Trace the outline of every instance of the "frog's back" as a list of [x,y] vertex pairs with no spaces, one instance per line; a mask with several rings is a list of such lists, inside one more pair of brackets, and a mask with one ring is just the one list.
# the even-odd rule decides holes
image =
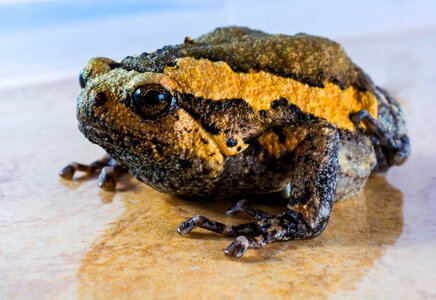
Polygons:
[[[331,82],[337,84],[343,89],[351,85],[361,90],[372,90],[372,84],[366,74],[351,61],[339,44],[325,38],[300,33],[293,36],[279,34],[275,35],[267,34],[263,32],[239,27],[228,27],[226,28],[219,28],[199,38],[198,42],[214,45],[217,52],[227,48],[228,57],[226,61],[235,71],[246,72],[251,70],[258,71],[265,71],[279,76],[291,78],[315,87],[323,87],[325,82]],[[208,58],[213,60],[213,52]]]
[[183,45],[167,46],[152,53],[144,53],[140,56],[127,58],[121,63],[128,69],[134,69],[141,72],[162,72],[166,66],[174,65],[177,58],[190,57],[198,59],[206,59],[214,62],[223,61],[227,63],[234,72],[264,71],[282,77],[291,78],[314,87],[323,87],[326,82],[334,83],[342,89],[352,86],[361,91],[373,90],[373,84],[366,74],[350,60],[340,45],[325,38],[303,34],[297,34],[293,36],[279,34],[273,35],[243,27],[218,28],[207,34],[202,36],[195,40],[188,39]]

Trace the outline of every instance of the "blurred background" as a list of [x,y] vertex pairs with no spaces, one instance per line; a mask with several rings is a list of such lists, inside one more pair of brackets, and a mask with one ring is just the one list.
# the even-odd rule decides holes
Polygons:
[[117,60],[129,55],[153,50],[168,44],[181,43],[187,34],[194,38],[219,26],[242,25],[272,33],[293,34],[303,32],[325,36],[346,44],[352,40],[420,33],[436,30],[436,1],[428,0],[372,0],[359,2],[343,0],[319,1],[315,0],[299,1],[202,0],[118,1],[110,0],[100,1],[4,0],[0,2],[0,88],[53,80],[75,76],[91,56],[106,56]]

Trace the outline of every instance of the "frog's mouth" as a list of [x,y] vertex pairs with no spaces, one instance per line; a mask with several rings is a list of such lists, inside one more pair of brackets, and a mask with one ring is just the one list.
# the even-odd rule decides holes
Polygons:
[[79,129],[85,137],[93,143],[99,145],[107,151],[115,147],[121,147],[126,146],[126,143],[123,134],[111,128],[104,126],[101,124],[95,125],[85,124],[79,123]]
[[126,151],[132,151],[141,153],[144,155],[150,154],[155,149],[162,149],[165,147],[170,147],[170,144],[163,140],[156,137],[138,136],[134,134],[122,132],[107,126],[102,126],[102,124],[95,125],[93,124],[87,124],[79,123],[79,129],[85,137],[93,143],[99,145],[111,155],[115,152]]

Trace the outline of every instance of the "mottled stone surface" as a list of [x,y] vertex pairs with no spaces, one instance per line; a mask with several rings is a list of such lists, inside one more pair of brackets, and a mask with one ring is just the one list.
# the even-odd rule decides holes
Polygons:
[[[123,297],[142,299],[147,298],[239,298],[243,299],[288,298],[310,296],[321,298],[436,298],[436,264],[434,258],[436,251],[436,173],[435,132],[436,124],[434,100],[436,81],[435,69],[436,31],[429,31],[421,34],[345,41],[346,50],[369,74],[399,97],[408,117],[413,153],[406,165],[391,170],[386,177],[373,177],[359,197],[335,204],[330,224],[323,235],[315,240],[277,243],[256,252],[250,251],[242,259],[235,261],[224,256],[222,250],[232,239],[199,230],[187,237],[177,236],[176,229],[178,223],[195,214],[199,213],[233,224],[248,220],[243,218],[228,218],[223,213],[231,202],[206,204],[181,200],[158,193],[128,177],[124,177],[117,193],[101,192],[96,185],[96,178],[89,180],[82,177],[72,182],[60,180],[56,173],[71,160],[89,162],[103,153],[82,137],[75,125],[75,98],[80,90],[75,80],[60,81],[42,85],[0,90],[0,278],[0,299],[113,299]],[[269,212],[281,211],[279,206],[260,206]]]

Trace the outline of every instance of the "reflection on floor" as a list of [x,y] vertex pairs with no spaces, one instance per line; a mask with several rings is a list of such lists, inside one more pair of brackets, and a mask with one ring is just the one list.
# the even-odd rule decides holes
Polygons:
[[[165,285],[166,296],[173,299],[181,290],[186,298],[197,297],[207,299],[214,296],[227,297],[248,296],[255,292],[258,297],[278,296],[315,297],[332,295],[337,289],[353,289],[360,278],[383,253],[386,247],[395,243],[402,230],[403,224],[402,209],[403,197],[401,192],[389,184],[384,177],[376,176],[371,178],[365,190],[356,198],[336,204],[329,226],[322,236],[313,240],[276,243],[256,252],[250,250],[240,261],[225,257],[222,250],[232,240],[209,232],[199,230],[185,238],[178,236],[175,229],[180,221],[194,214],[203,214],[228,223],[248,222],[248,219],[224,217],[223,212],[232,202],[207,203],[189,202],[160,194],[144,186],[135,186],[136,192],[126,194],[123,200],[126,210],[118,220],[113,222],[97,240],[84,257],[78,276],[80,281],[80,295],[85,298],[91,296],[104,299],[124,297],[159,298]],[[263,205],[263,209],[278,214],[284,207]]]

